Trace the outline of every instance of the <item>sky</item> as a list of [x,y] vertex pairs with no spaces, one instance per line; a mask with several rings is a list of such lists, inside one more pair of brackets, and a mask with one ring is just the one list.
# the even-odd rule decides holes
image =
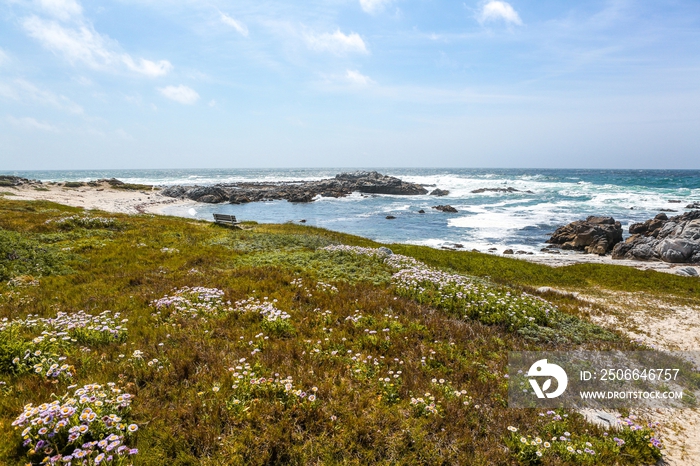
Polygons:
[[114,0],[81,3],[77,0],[0,0],[0,170],[147,168],[352,167],[672,168],[700,169],[700,3],[696,0],[643,1],[625,0],[511,0],[442,1],[434,0],[236,0]]

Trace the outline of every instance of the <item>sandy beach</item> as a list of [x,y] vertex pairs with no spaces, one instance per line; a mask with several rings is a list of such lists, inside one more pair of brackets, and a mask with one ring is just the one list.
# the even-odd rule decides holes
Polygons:
[[44,200],[71,206],[84,208],[88,210],[100,210],[108,212],[131,214],[147,213],[152,214],[162,214],[164,208],[171,206],[195,205],[195,202],[177,199],[160,195],[156,188],[149,191],[141,190],[118,189],[114,188],[107,182],[101,182],[94,186],[87,185],[76,188],[70,188],[58,184],[31,182],[17,186],[0,188],[0,192],[4,193],[9,198],[19,200]]

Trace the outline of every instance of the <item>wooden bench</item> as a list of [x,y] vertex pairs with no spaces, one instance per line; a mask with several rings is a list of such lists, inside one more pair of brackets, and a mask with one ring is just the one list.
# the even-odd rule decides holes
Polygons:
[[213,215],[215,223],[224,225],[228,225],[236,227],[241,223],[237,221],[235,216],[226,214],[222,214],[214,213]]

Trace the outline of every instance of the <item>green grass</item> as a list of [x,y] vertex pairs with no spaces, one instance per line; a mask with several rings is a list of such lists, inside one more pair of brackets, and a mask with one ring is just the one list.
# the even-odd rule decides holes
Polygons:
[[[536,286],[603,286],[602,277],[587,277],[583,268],[554,269],[490,256],[392,244],[391,249],[438,268],[469,275],[491,297],[475,308],[458,296],[458,283],[451,289],[400,287],[393,275],[397,269],[378,255],[325,251],[331,245],[378,247],[377,243],[354,236],[298,225],[247,225],[247,230],[234,230],[199,221],[147,215],[131,216],[86,211],[46,202],[23,202],[0,198],[0,320],[8,318],[0,334],[0,429],[0,465],[22,465],[41,457],[23,448],[21,434],[10,425],[28,403],[41,404],[72,391],[67,386],[114,382],[135,399],[120,415],[140,428],[123,440],[140,451],[133,459],[135,465],[432,464],[642,464],[655,462],[659,451],[645,445],[648,429],[621,432],[630,448],[622,448],[575,412],[558,421],[543,417],[535,410],[507,408],[506,352],[513,350],[630,349],[638,347],[617,333],[602,329],[581,318],[575,301],[558,298],[559,312],[543,313],[544,306],[521,296],[520,289]],[[67,340],[52,336],[63,328],[49,320],[62,312],[72,315],[82,310],[89,316],[121,314],[106,327],[124,326],[118,334],[70,328]],[[568,430],[575,445],[593,444],[597,455],[575,456],[558,446],[536,456],[537,447],[518,443],[520,435],[534,437]],[[651,291],[695,296],[690,280],[657,274],[645,282]],[[32,371],[62,357],[72,376],[48,377]],[[522,305],[532,320],[513,319],[502,303]],[[27,352],[42,351],[25,362],[12,362]],[[609,273],[633,279],[637,276],[626,269]],[[625,279],[617,277],[611,286],[624,288]],[[517,439],[508,427],[518,427]]]

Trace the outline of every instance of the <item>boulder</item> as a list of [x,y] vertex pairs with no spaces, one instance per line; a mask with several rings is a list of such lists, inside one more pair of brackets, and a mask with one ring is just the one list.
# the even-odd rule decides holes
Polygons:
[[425,214],[425,210],[421,209],[417,212],[420,214]]
[[700,209],[700,202],[694,202],[685,206],[686,209]]
[[508,249],[504,250],[502,254],[506,255],[510,255],[514,254],[514,253],[513,249]]
[[612,217],[601,217],[591,216],[584,220],[576,221],[559,228],[555,231],[547,242],[551,244],[556,245],[563,249],[578,250],[593,254],[604,255],[613,249],[616,244],[622,241],[622,228],[620,222],[616,222]]
[[429,193],[430,195],[435,196],[445,196],[449,194],[451,192],[448,190],[435,189]]
[[396,219],[396,217],[392,215],[387,215],[385,218],[389,220]]
[[613,259],[658,260],[673,263],[695,263],[700,262],[700,210],[695,210],[681,215],[669,218],[662,214],[658,215],[653,219],[643,223],[630,226],[630,233],[634,233],[626,241],[615,246],[613,250]]
[[676,270],[676,274],[680,276],[697,277],[699,276],[697,269],[693,267],[683,267]]
[[451,213],[455,213],[459,212],[453,207],[449,205],[439,205],[437,206],[433,206],[432,208],[442,212]]

